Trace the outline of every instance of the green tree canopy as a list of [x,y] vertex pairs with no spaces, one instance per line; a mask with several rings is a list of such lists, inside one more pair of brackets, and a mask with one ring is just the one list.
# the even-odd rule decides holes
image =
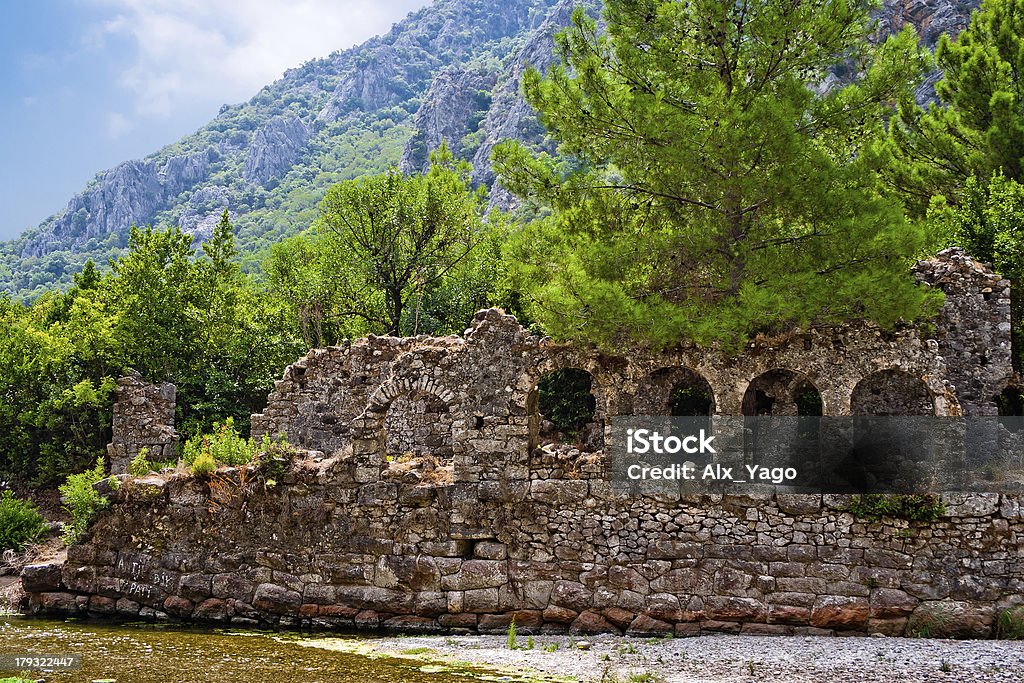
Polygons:
[[983,0],[980,9],[972,14],[969,26],[956,37],[941,35],[935,57],[943,75],[935,87],[939,102],[922,109],[908,96],[901,101],[898,117],[893,121],[891,150],[897,158],[892,175],[895,184],[910,200],[911,208],[923,214],[934,195],[942,195],[952,202],[957,202],[968,178],[975,177],[984,184],[997,172],[1012,181],[1020,181],[1024,172],[1024,24],[1024,0]]
[[318,346],[346,337],[370,332],[394,334],[449,331],[465,323],[478,306],[484,304],[496,264],[495,235],[501,224],[497,216],[484,221],[481,192],[470,190],[468,164],[455,162],[444,144],[431,158],[432,164],[428,173],[405,176],[396,170],[331,186],[321,204],[315,232],[294,238],[274,247],[264,267],[271,290],[283,297],[297,319],[308,344]]
[[[882,137],[889,104],[908,91],[926,62],[913,31],[905,31],[876,48],[868,41],[870,2],[820,0],[808,2],[609,0],[605,4],[606,34],[580,10],[555,43],[561,62],[544,77],[533,70],[524,78],[526,96],[559,146],[560,158],[532,154],[514,141],[499,146],[494,157],[503,184],[551,215],[530,225],[509,247],[530,313],[558,337],[612,343],[631,339],[669,346],[685,339],[736,344],[755,332],[864,318],[886,325],[930,311],[929,294],[913,286],[907,262],[923,246],[923,229],[905,221],[899,202],[884,193],[872,144]],[[828,89],[818,86],[836,64],[859,76],[850,85]]]

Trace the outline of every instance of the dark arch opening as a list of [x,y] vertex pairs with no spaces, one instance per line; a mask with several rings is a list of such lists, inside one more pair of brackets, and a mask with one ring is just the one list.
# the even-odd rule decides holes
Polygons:
[[804,374],[781,368],[767,371],[752,380],[744,394],[740,410],[745,418],[744,442],[746,464],[782,468],[794,467],[799,472],[808,472],[808,463],[813,463],[818,456],[820,425],[823,404],[819,390]]
[[1017,417],[1024,416],[1024,391],[1017,387],[1011,386],[1007,386],[995,399],[999,417]]
[[567,367],[550,372],[542,376],[538,382],[536,391],[530,396],[531,412],[534,404],[539,417],[539,440],[549,443],[576,443],[582,450],[595,451],[603,448],[603,427],[600,423],[597,408],[597,400],[594,394],[594,378],[588,371],[572,367]]
[[855,387],[851,396],[851,412],[854,416],[853,450],[832,469],[840,491],[863,493],[921,493],[928,485],[929,478],[927,454],[934,437],[935,424],[917,418],[935,415],[935,404],[927,386],[922,379],[902,370],[890,369],[875,372],[863,378]]
[[1018,386],[1007,386],[999,395],[994,398],[998,411],[999,423],[1003,428],[1016,435],[1024,434],[1024,391]]
[[775,369],[764,373],[751,381],[744,395],[742,406],[742,414],[749,417],[758,416],[785,416],[814,417],[822,415],[822,401],[820,393],[813,383],[803,375],[794,371],[785,369]]
[[673,386],[668,398],[668,412],[672,417],[687,416],[708,416],[714,413],[714,401],[710,386],[700,377],[700,382],[678,382]]
[[901,370],[885,370],[873,373],[862,379],[855,387],[851,396],[851,411],[853,415],[862,416],[926,416],[935,414],[934,402],[926,385],[921,379]]
[[715,413],[715,402],[712,388],[705,378],[697,372],[685,367],[666,367],[652,372],[640,385],[633,402],[633,413],[637,415],[666,415],[676,417],[709,416]]

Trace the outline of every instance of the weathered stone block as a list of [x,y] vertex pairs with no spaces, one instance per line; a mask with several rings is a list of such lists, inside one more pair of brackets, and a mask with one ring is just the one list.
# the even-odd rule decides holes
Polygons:
[[639,615],[631,622],[626,630],[626,635],[643,637],[656,636],[661,636],[674,632],[674,625],[645,615]]
[[550,597],[550,601],[552,604],[571,609],[580,612],[584,611],[592,605],[593,592],[585,586],[579,583],[567,581],[556,581],[553,586]]
[[213,575],[211,583],[211,589],[213,597],[224,599],[230,598],[247,602],[251,600],[253,595],[254,587],[253,583],[238,574],[230,573]]
[[458,571],[454,574],[441,577],[440,586],[442,590],[468,590],[502,586],[508,582],[508,569],[507,562],[487,560],[468,560],[464,561]]
[[211,587],[211,576],[203,574],[189,574],[181,577],[178,591],[180,595],[196,603],[199,603],[212,596]]
[[600,613],[595,611],[588,610],[579,614],[572,622],[570,626],[570,632],[578,634],[584,634],[615,633],[620,631]]
[[866,628],[870,610],[868,600],[860,598],[833,596],[823,596],[816,601],[812,609],[811,624],[818,628],[827,628],[839,630],[862,630]]
[[232,612],[227,602],[217,598],[210,598],[203,601],[196,606],[192,614],[192,618],[198,621],[226,621],[232,616]]
[[463,599],[462,610],[467,612],[482,613],[499,611],[499,594],[497,588],[484,588],[480,589],[468,590],[463,592]]
[[180,596],[168,596],[163,603],[163,610],[169,615],[181,618],[188,618],[192,613],[194,606],[192,602]]
[[286,615],[296,613],[302,601],[302,594],[274,584],[264,583],[257,587],[254,595],[253,606],[258,609],[276,614]]
[[63,586],[61,575],[62,564],[58,562],[28,565],[21,571],[21,579],[23,588],[27,593],[44,592],[55,592],[60,590]]
[[870,595],[870,618],[875,619],[907,618],[915,609],[919,603],[919,601],[903,591],[889,588],[875,588]]
[[987,606],[978,606],[963,601],[944,600],[922,602],[910,615],[907,625],[907,635],[937,638],[988,638],[991,634],[994,617],[994,608]]

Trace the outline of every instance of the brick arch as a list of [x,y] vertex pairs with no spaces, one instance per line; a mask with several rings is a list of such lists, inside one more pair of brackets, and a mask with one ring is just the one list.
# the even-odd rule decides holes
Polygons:
[[451,445],[454,456],[462,446],[455,437],[456,427],[459,414],[454,393],[434,378],[421,375],[417,377],[394,376],[382,383],[370,396],[365,409],[353,422],[352,439],[352,452],[358,468],[367,468],[369,480],[377,480],[385,464],[386,446],[385,426],[388,412],[393,402],[399,397],[418,394],[425,394],[436,398],[444,404],[452,420],[451,435]]
[[421,375],[413,380],[407,377],[393,378],[380,385],[376,391],[372,394],[368,402],[367,413],[383,413],[387,411],[394,399],[402,395],[415,392],[421,392],[435,396],[451,408],[456,396],[448,389],[442,386],[432,378]]

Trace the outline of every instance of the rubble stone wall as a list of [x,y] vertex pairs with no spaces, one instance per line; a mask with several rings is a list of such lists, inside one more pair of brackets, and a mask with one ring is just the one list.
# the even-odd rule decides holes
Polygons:
[[176,402],[176,387],[168,382],[156,385],[145,382],[137,372],[118,380],[117,400],[113,409],[112,441],[107,447],[108,463],[111,474],[120,474],[126,472],[130,463],[145,448],[151,461],[158,462],[172,461],[176,456],[177,435],[174,426]]
[[358,483],[349,463],[324,464],[308,460],[275,487],[233,493],[190,478],[136,480],[123,484],[119,504],[95,525],[87,542],[70,548],[64,566],[29,566],[22,577],[36,612],[221,622],[235,625],[412,631],[504,631],[514,618],[521,632],[623,632],[646,635],[712,632],[792,634],[927,632],[933,636],[988,637],[998,612],[1024,604],[1024,509],[1020,498],[990,494],[948,496],[948,513],[937,522],[861,522],[844,510],[848,499],[838,496],[626,498],[601,480],[534,480],[529,482],[425,485],[397,470],[374,482]]
[[[948,301],[936,325],[886,332],[862,325],[755,340],[739,357],[690,347],[660,354],[634,349],[615,355],[536,338],[499,310],[481,311],[463,337],[371,337],[312,352],[288,368],[252,425],[255,434],[285,435],[300,451],[285,474],[224,468],[206,479],[177,474],[124,479],[113,504],[62,564],[28,567],[22,577],[34,610],[43,613],[87,613],[262,625],[365,629],[501,631],[513,620],[523,632],[625,632],[638,634],[882,632],[984,637],[998,612],[1024,604],[1024,504],[1019,494],[946,494],[947,512],[935,523],[885,519],[872,524],[852,517],[846,496],[624,494],[609,483],[603,453],[540,448],[537,384],[546,373],[569,366],[590,372],[599,424],[622,415],[667,411],[672,388],[678,381],[710,390],[714,415],[799,408],[791,393],[818,391],[824,415],[912,410],[940,415],[990,414],[1001,383],[1010,375],[1005,282],[954,250],[917,266],[920,279],[944,288]],[[395,457],[391,449],[406,449],[439,459]]]

